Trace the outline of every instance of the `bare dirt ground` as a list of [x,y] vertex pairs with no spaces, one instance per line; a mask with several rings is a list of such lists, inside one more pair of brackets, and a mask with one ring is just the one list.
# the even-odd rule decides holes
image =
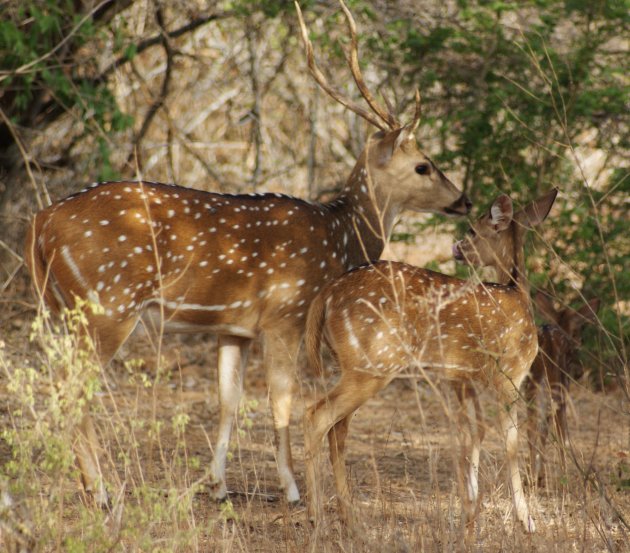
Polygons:
[[[329,463],[324,459],[322,485],[329,500],[324,525],[315,531],[306,520],[304,505],[287,507],[279,487],[273,451],[273,432],[259,344],[253,350],[246,378],[244,398],[227,473],[230,504],[213,503],[204,489],[218,420],[216,340],[208,336],[181,337],[169,336],[164,339],[165,368],[158,378],[151,362],[133,372],[123,366],[122,360],[152,355],[145,339],[135,337],[103,376],[105,385],[93,410],[105,450],[105,467],[119,507],[118,526],[146,525],[146,545],[125,546],[125,538],[113,550],[241,551],[246,552],[304,551],[630,551],[625,523],[630,520],[629,466],[630,458],[627,407],[620,392],[595,393],[583,386],[573,386],[570,419],[573,455],[566,475],[560,472],[556,445],[549,445],[547,484],[526,490],[538,531],[533,537],[524,534],[514,519],[503,466],[502,440],[497,432],[496,409],[490,397],[483,397],[487,427],[480,472],[482,499],[475,527],[467,532],[461,527],[458,488],[453,469],[457,431],[448,415],[449,395],[436,394],[427,384],[410,379],[396,381],[357,412],[352,424],[347,445],[347,459],[361,525],[352,535],[338,523]],[[300,490],[304,493],[301,415],[305,406],[334,381],[334,370],[321,383],[301,369],[292,429],[294,461]],[[2,328],[6,352],[16,367],[34,351],[27,338],[32,312],[18,302],[5,312]],[[139,489],[162,500],[190,502],[190,509],[179,519],[163,519],[158,511],[141,520],[126,517],[129,510],[139,499]],[[66,504],[60,523],[73,528],[81,516],[81,508]],[[183,547],[166,545],[173,530],[195,534]],[[79,480],[67,482],[77,506],[82,504]],[[525,433],[521,432],[521,467],[527,472]],[[6,462],[11,454],[7,444],[1,444],[0,461]],[[184,429],[173,422],[180,415],[188,416]],[[15,424],[5,409],[1,410],[6,425]],[[6,395],[6,375],[1,375],[0,384]],[[48,545],[40,550],[65,550]],[[43,495],[49,482],[42,479]]]

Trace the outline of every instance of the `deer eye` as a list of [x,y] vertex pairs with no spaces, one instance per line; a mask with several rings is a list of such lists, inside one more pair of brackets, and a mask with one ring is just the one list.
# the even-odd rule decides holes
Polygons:
[[474,229],[470,228],[468,232],[468,235],[472,238],[474,238],[476,235],[476,231]]
[[429,164],[425,163],[420,163],[422,164],[418,164],[415,168],[415,172],[420,175],[424,175],[429,174],[430,170]]

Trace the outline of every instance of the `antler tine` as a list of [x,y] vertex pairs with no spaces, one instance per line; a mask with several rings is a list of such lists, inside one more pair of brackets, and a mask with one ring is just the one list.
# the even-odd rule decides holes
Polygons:
[[415,93],[415,110],[414,117],[410,126],[412,132],[416,130],[420,121],[421,115],[421,96],[418,88],[416,88]]
[[350,68],[354,79],[362,95],[374,113],[384,121],[390,129],[401,128],[400,122],[391,111],[385,111],[378,103],[367,87],[364,80],[359,66],[358,57],[358,44],[356,24],[351,13],[343,1],[339,0],[342,9],[346,18],[351,37],[351,45],[349,57]]
[[381,96],[388,112],[392,114],[396,113],[395,112],[393,105],[389,98],[387,97],[385,93],[381,91]]
[[371,113],[350,100],[342,96],[339,92],[332,88],[323,74],[317,65],[314,58],[313,47],[308,37],[308,33],[298,1],[294,0],[302,37],[307,56],[307,63],[311,74],[322,89],[338,102],[346,107],[373,125],[381,130],[387,130],[380,120]]

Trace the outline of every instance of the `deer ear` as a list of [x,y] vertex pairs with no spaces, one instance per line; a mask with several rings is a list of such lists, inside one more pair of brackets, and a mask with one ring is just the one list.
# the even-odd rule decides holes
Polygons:
[[529,229],[530,229],[538,225],[544,221],[552,207],[558,193],[558,189],[554,187],[551,191],[528,205],[519,212],[515,218],[524,226]]
[[383,166],[389,163],[395,151],[411,136],[412,132],[408,125],[399,129],[393,131],[376,133],[374,137],[378,139],[380,134],[382,135],[377,152],[377,162],[379,166]]
[[599,308],[601,301],[599,298],[595,298],[588,301],[586,305],[575,311],[587,322],[594,323],[597,319],[597,312]]
[[494,226],[496,231],[502,231],[508,228],[513,218],[513,208],[511,199],[507,195],[503,194],[495,199],[490,209],[490,223]]
[[557,324],[559,320],[559,314],[555,309],[552,301],[548,294],[541,292],[536,292],[533,297],[535,304],[543,319],[547,320],[549,322]]

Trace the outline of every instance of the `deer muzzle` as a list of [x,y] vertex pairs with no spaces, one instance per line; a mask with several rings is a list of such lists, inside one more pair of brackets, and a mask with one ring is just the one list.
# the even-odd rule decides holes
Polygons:
[[444,213],[451,215],[467,215],[470,211],[472,207],[472,202],[465,193],[461,193],[463,194],[454,202],[449,206],[444,209]]

